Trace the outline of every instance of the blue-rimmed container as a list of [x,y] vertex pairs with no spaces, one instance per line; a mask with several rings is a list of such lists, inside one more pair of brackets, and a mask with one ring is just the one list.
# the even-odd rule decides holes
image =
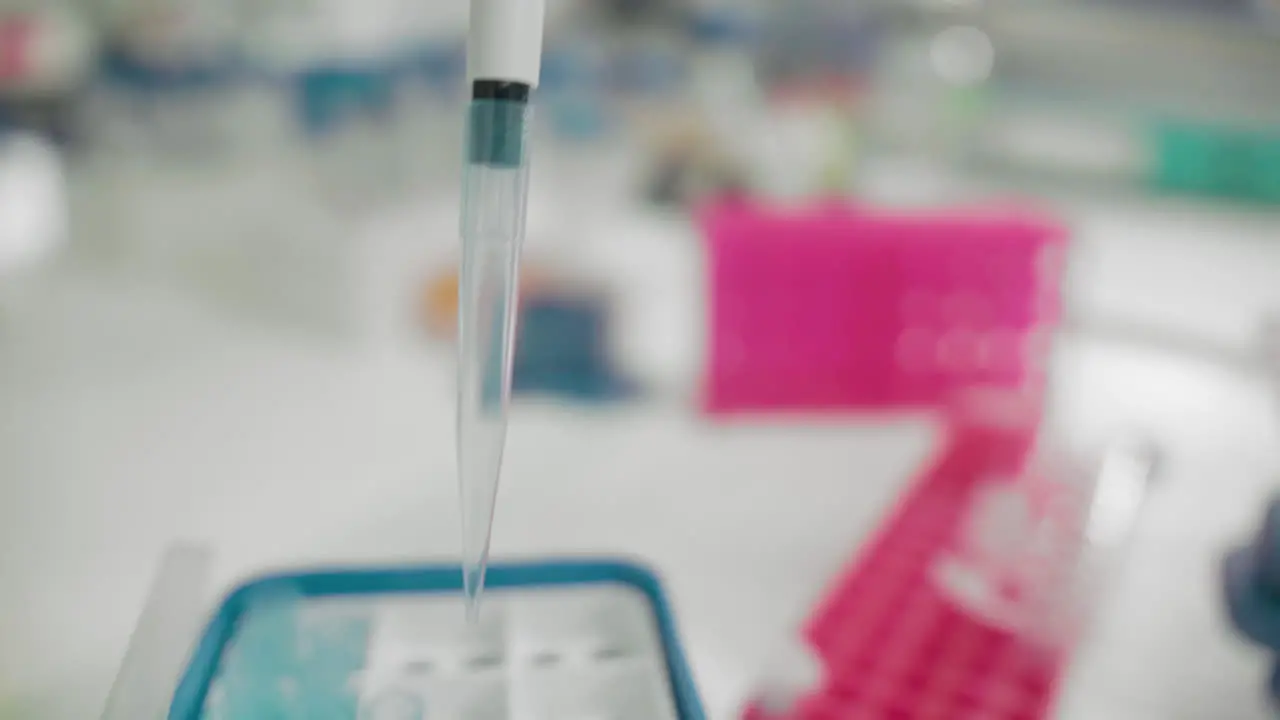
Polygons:
[[554,718],[576,716],[694,720],[705,718],[679,639],[671,609],[653,572],[626,561],[566,560],[495,565],[489,569],[481,619],[472,626],[464,620],[461,573],[456,565],[323,570],[272,575],[247,582],[228,595],[205,630],[178,685],[168,713],[170,720],[245,720],[268,717],[349,720],[373,718]]

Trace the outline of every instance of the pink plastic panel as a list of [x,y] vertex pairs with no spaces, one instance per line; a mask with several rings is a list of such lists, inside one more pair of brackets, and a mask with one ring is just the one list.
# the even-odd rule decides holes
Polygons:
[[1036,720],[1049,716],[1070,642],[1049,646],[969,612],[942,590],[934,575],[939,559],[952,553],[975,490],[994,477],[1015,477],[1025,468],[1034,425],[983,422],[971,424],[961,415],[945,448],[900,502],[899,506],[847,574],[838,579],[807,627],[806,638],[826,668],[824,683],[783,715],[766,714],[759,706],[749,706],[743,715],[751,720],[893,720]]
[[975,384],[1015,386],[1023,383],[1045,353],[1048,331],[1056,322],[1065,234],[1052,222],[1026,213],[950,211],[919,215],[861,212],[836,203],[797,211],[734,203],[713,207],[702,214],[710,277],[710,340],[703,398],[707,412],[866,409],[931,406],[946,402],[955,389]]
[[36,38],[42,29],[33,21],[20,15],[16,17],[11,16],[0,21],[0,80],[11,81],[23,79],[31,73],[30,63]]

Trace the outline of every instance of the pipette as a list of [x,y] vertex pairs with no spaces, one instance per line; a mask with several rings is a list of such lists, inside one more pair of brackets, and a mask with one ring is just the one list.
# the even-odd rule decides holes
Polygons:
[[483,584],[508,419],[520,252],[524,237],[528,182],[528,133],[531,91],[537,86],[541,59],[545,0],[472,0],[468,44],[468,75],[473,93],[467,116],[466,158],[462,184],[461,232],[462,256],[459,297],[457,447],[462,535],[462,569],[469,616],[475,618]]

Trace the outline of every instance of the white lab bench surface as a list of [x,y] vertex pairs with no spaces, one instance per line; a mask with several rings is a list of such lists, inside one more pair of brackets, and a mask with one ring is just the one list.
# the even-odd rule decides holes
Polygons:
[[[162,289],[114,284],[80,269],[56,271],[0,323],[0,702],[16,696],[29,717],[86,718],[99,712],[163,549],[177,539],[207,542],[216,552],[215,585],[221,589],[253,572],[303,563],[450,559],[459,548],[454,459],[452,359],[447,349],[412,343],[360,343],[244,323]],[[496,557],[620,553],[650,561],[668,584],[701,692],[713,718],[733,717],[776,639],[793,630],[933,447],[937,434],[931,418],[766,418],[713,424],[698,417],[687,394],[668,392],[635,405],[587,408],[521,400],[513,414],[493,545]],[[1064,346],[1059,417],[1071,441],[1088,446],[1127,428],[1148,431],[1166,451],[1163,476],[1145,512],[1123,574],[1071,673],[1059,716],[1082,720],[1246,720],[1269,717],[1261,692],[1267,661],[1230,633],[1220,604],[1216,559],[1256,524],[1278,463],[1274,409],[1263,380],[1164,348],[1135,346],[1084,335]],[[1080,202],[1063,205],[1087,260],[1073,286],[1077,308],[1163,326],[1244,348],[1264,307],[1280,307],[1280,220],[1218,209]],[[592,250],[609,272],[631,275],[641,294],[623,299],[623,320],[652,338],[647,344],[627,341],[633,368],[671,389],[693,382],[697,328],[662,322],[662,317],[699,317],[696,286],[674,279],[698,262],[688,227],[633,211],[613,216],[616,245]],[[452,222],[452,209],[436,207],[377,220],[392,245],[416,243],[425,222]]]

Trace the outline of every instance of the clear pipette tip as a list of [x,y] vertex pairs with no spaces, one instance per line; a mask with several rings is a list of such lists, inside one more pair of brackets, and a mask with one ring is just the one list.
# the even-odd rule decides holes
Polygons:
[[[468,619],[476,620],[479,609],[479,599],[483,589],[506,429],[506,399],[500,400],[500,404],[486,404],[484,400],[484,383],[502,382],[488,373],[489,379],[477,378],[475,382],[468,382],[469,371],[464,358],[461,373],[463,380],[460,390],[458,428],[458,451],[462,520],[462,572]],[[478,397],[470,392],[479,389]],[[492,349],[501,353],[501,347]],[[472,367],[471,371],[484,369]],[[470,362],[480,364],[473,358]]]
[[525,230],[528,166],[526,162],[528,90],[509,83],[476,82],[468,119],[468,158],[463,181],[462,235],[463,252],[460,283],[459,312],[457,447],[463,534],[462,569],[469,619],[476,619],[484,582],[494,510],[507,428],[517,299],[518,263]]

